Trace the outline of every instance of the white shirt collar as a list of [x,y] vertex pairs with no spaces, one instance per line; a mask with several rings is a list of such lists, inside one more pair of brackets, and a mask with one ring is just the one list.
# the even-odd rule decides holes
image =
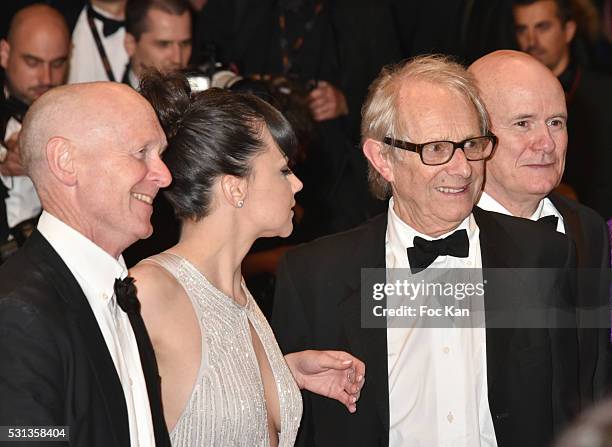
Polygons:
[[483,191],[479,200],[477,204],[478,207],[485,210],[507,215],[512,215],[512,213],[503,206],[487,193]]
[[[545,197],[540,201],[533,214],[528,218],[534,222],[543,217],[550,216],[554,216],[558,218],[558,222],[556,230],[557,231],[565,234],[565,229],[563,217],[548,197]],[[482,209],[512,216],[513,214],[491,196],[487,193],[483,191],[477,206]]]
[[[92,307],[105,305],[115,300],[110,299],[114,296],[114,282],[116,278],[123,278],[127,276],[127,268],[121,254],[117,260],[86,237],[48,212],[43,210],[37,228],[59,255],[73,274],[83,289]],[[94,297],[108,296],[105,302]],[[95,293],[89,294],[85,292],[86,287]]]
[[128,71],[128,79],[130,86],[136,90],[138,90],[140,81],[137,75],[134,73],[133,68],[129,67],[131,68]]

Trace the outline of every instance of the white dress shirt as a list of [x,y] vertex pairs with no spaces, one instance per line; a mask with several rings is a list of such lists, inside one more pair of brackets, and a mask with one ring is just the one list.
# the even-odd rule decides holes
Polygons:
[[[70,64],[70,70],[67,83],[75,83],[99,81],[109,81],[106,72],[87,19],[87,6],[81,12],[76,23],[72,36],[72,42],[73,46]],[[124,46],[125,28],[123,27],[108,37],[104,36],[102,31],[103,25],[101,20],[94,18],[95,25],[108,58],[116,81],[121,82],[129,58]],[[94,7],[94,9],[102,15],[112,18],[108,13]]]
[[[528,218],[534,222],[543,217],[550,216],[554,216],[558,218],[556,231],[565,234],[564,220],[561,214],[556,208],[550,199],[546,197],[540,201],[534,213]],[[488,194],[484,190],[477,205],[477,206],[484,210],[491,211],[507,215],[511,215],[513,214]]]
[[127,277],[127,269],[122,257],[115,259],[87,238],[49,213],[43,211],[37,228],[66,264],[81,287],[90,305],[114,364],[122,386],[126,403],[129,423],[130,443],[132,447],[148,447],[155,446],[155,441],[148,395],[135,336],[127,315],[118,305],[114,293],[114,279]]
[[[33,184],[28,176],[8,176],[0,175],[1,180],[8,190],[8,197],[5,198],[7,217],[7,222],[10,229],[20,223],[36,216],[41,212],[41,205],[37,194]],[[14,134],[20,131],[21,125],[18,121],[11,117],[8,122],[5,134],[5,140],[7,140]]]
[[[389,442],[390,447],[422,447],[441,446],[489,447],[497,445],[488,399],[485,328],[481,327],[469,328],[387,328],[390,421]],[[393,198],[389,203],[386,239],[386,268],[410,268],[406,249],[413,246],[413,239],[416,235],[428,240],[434,239],[419,233],[400,219],[393,210]],[[440,256],[432,263],[431,268],[482,268],[478,226],[471,214],[457,229],[466,229],[469,239],[469,254],[467,258]]]

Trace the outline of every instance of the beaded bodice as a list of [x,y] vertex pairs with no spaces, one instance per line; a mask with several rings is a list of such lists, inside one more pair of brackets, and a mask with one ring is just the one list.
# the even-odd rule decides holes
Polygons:
[[267,321],[243,283],[247,304],[243,307],[217,289],[187,260],[171,253],[162,253],[146,260],[159,264],[170,272],[184,288],[192,303],[199,322],[202,338],[202,354],[200,368],[189,400],[170,436],[173,447],[217,446],[224,447],[234,446],[269,447],[269,439],[266,405],[262,380],[251,337],[249,322],[257,334],[265,350],[276,383],[281,417],[281,431],[279,435],[279,447],[293,446],[300,422],[302,410],[301,395]]

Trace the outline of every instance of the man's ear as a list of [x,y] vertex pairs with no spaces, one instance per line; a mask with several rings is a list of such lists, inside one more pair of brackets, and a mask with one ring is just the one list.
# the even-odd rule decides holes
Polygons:
[[135,52],[136,48],[136,40],[134,36],[130,33],[125,32],[124,42],[124,46],[129,58],[132,58]]
[[77,175],[74,157],[74,147],[70,141],[62,137],[52,137],[47,143],[45,149],[45,153],[48,167],[55,177],[62,183],[68,186],[74,186],[77,182]]
[[576,22],[573,20],[569,20],[565,23],[564,28],[565,43],[570,44],[573,39],[574,38],[577,27]]
[[241,203],[244,204],[244,201],[247,195],[248,182],[246,178],[242,178],[231,175],[224,175],[221,179],[220,185],[226,201],[231,205],[235,207],[242,207]]
[[5,39],[0,39],[0,66],[2,66],[2,68],[7,69],[9,56],[10,56],[10,46],[9,42]]
[[393,168],[392,163],[388,154],[384,152],[383,143],[369,138],[364,142],[362,150],[365,156],[377,172],[388,182],[394,182]]

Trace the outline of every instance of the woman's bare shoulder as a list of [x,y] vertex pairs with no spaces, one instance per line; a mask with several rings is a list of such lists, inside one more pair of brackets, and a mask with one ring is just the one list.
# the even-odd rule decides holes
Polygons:
[[155,263],[142,261],[130,270],[130,275],[134,277],[138,297],[142,305],[146,307],[154,307],[158,309],[172,305],[178,295],[182,290],[181,286],[173,275],[163,267]]

